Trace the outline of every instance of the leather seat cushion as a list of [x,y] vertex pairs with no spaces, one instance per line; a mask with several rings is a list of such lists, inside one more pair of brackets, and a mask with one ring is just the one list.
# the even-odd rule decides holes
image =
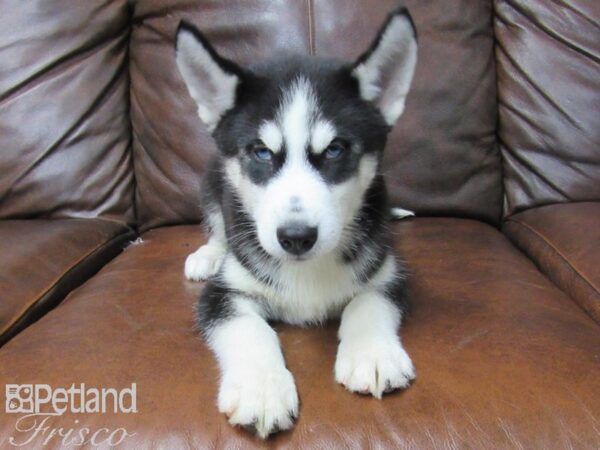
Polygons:
[[581,305],[600,324],[600,202],[582,202],[551,205],[528,210],[510,217],[503,226],[505,233],[562,289]]
[[0,221],[0,235],[2,266],[0,273],[0,346],[20,330],[41,316],[63,299],[67,293],[82,283],[119,252],[127,239],[131,239],[133,235],[127,227],[116,222],[92,219],[66,219],[62,220],[8,220]]
[[[336,348],[336,324],[306,329],[276,324],[289,367],[295,377],[301,400],[301,415],[295,430],[277,435],[271,441],[276,446],[315,448],[418,447],[510,448],[598,447],[597,417],[600,412],[600,369],[600,327],[550,281],[496,229],[472,220],[419,217],[395,224],[396,243],[411,267],[412,312],[401,331],[402,339],[416,366],[418,379],[407,391],[386,396],[382,401],[349,393],[332,380]],[[184,280],[183,259],[204,240],[197,226],[179,226],[148,231],[141,245],[131,246],[49,314],[0,349],[0,383],[46,383],[55,387],[83,383],[89,386],[123,388],[137,382],[137,414],[68,414],[48,419],[47,426],[86,426],[90,429],[124,427],[133,434],[122,445],[127,448],[254,448],[262,443],[244,431],[230,427],[215,407],[219,373],[212,354],[194,331],[193,308],[202,285]],[[0,442],[15,434],[16,415],[4,414],[0,421]]]

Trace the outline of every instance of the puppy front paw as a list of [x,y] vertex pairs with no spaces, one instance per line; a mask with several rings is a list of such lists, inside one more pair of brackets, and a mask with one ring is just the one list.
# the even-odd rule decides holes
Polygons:
[[211,242],[201,247],[196,251],[188,256],[185,262],[184,272],[187,279],[191,281],[195,281],[206,280],[217,273],[221,265],[226,252],[226,247],[223,244]]
[[218,399],[218,405],[219,411],[227,415],[230,423],[253,431],[260,437],[264,439],[270,435],[279,431],[290,429],[298,415],[299,401],[294,381],[291,372],[283,367],[278,369],[271,368],[265,371],[253,370],[245,373],[241,371],[224,375],[220,388]]
[[406,388],[415,377],[415,371],[411,360],[396,336],[391,336],[386,338],[381,337],[373,338],[354,338],[342,340],[339,346],[335,366],[335,378],[337,382],[343,385],[350,391],[365,394],[369,393],[380,399],[383,394],[401,388]]

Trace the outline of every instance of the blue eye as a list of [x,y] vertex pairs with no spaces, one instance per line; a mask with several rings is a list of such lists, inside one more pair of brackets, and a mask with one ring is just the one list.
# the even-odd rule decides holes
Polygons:
[[273,153],[268,148],[264,147],[257,147],[253,149],[253,153],[256,159],[263,162],[268,162],[272,161],[273,157]]
[[327,147],[324,153],[326,159],[336,159],[340,157],[344,152],[345,148],[342,144],[334,142]]

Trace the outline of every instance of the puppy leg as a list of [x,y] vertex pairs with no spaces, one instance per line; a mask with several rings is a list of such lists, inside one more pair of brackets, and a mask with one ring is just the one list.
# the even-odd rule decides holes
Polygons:
[[380,399],[383,393],[399,388],[406,388],[415,376],[414,368],[410,358],[402,346],[397,333],[401,317],[401,311],[386,295],[375,290],[370,290],[356,297],[347,305],[343,313],[338,335],[340,340],[335,366],[335,379],[351,391],[365,394],[369,393]]
[[298,396],[293,378],[286,366],[276,333],[267,323],[261,315],[260,309],[255,302],[242,294],[231,292],[214,279],[207,284],[199,305],[200,323],[208,343],[216,355],[221,371],[221,382],[218,397],[218,410],[227,415],[231,424],[252,428],[262,439],[272,433],[291,428],[298,413]]
[[227,243],[225,233],[224,221],[220,210],[216,209],[207,215],[210,236],[208,242],[193,253],[188,256],[185,262],[185,267],[184,272],[187,279],[193,281],[206,280],[218,272],[227,250]]

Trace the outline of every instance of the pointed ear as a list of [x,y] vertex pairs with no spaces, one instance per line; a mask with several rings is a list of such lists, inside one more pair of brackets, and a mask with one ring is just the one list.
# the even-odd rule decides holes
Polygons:
[[197,104],[199,117],[206,125],[209,131],[213,132],[223,115],[235,105],[237,87],[241,80],[242,70],[234,63],[220,56],[196,27],[182,20],[178,28],[176,36],[176,60],[178,68],[187,86],[189,93]]
[[361,97],[365,100],[371,102],[378,108],[388,125],[393,126],[404,110],[405,102],[414,73],[417,59],[417,43],[416,30],[410,14],[405,8],[400,8],[389,16],[369,50],[360,57],[352,68],[352,75],[358,80]]

